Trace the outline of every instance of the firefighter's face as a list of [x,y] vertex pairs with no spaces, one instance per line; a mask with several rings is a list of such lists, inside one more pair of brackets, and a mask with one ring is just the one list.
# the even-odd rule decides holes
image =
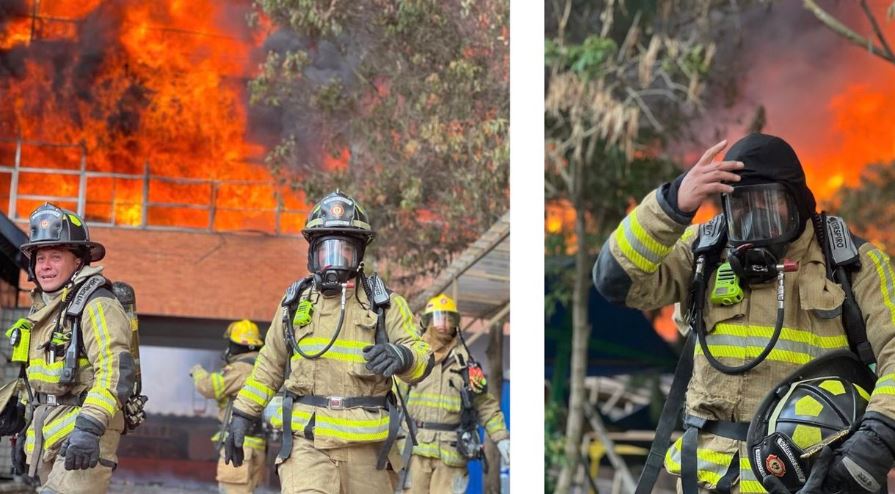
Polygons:
[[35,271],[36,279],[41,289],[45,292],[54,292],[61,288],[72,276],[81,265],[81,261],[69,250],[57,247],[47,247],[37,251],[35,255]]

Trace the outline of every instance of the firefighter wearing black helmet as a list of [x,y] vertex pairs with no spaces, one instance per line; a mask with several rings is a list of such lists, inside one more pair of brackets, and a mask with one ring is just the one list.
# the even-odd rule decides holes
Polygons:
[[104,258],[105,248],[91,239],[83,219],[74,213],[48,203],[36,209],[30,216],[29,241],[20,247],[29,262],[29,274],[36,286],[31,292],[32,304],[30,313],[7,331],[18,359],[25,366],[30,390],[26,393],[33,411],[27,431],[20,434],[14,463],[19,471],[38,479],[47,492],[85,493],[106,492],[117,461],[116,450],[125,425],[122,410],[134,388],[135,362],[130,352],[131,327],[127,314],[112,292],[110,283],[101,275],[102,267],[89,265]]
[[[419,336],[404,297],[388,291],[376,275],[366,276],[362,268],[365,249],[375,236],[364,209],[350,197],[338,191],[327,195],[310,211],[303,233],[309,244],[307,266],[311,275],[293,284],[282,299],[252,372],[236,398],[225,444],[225,458],[239,466],[243,461],[244,434],[259,420],[266,405],[281,387],[285,388],[283,403],[270,422],[284,429],[284,440],[276,461],[282,492],[394,492],[386,458],[399,428],[400,412],[392,390],[393,376],[411,385],[423,379],[432,368],[431,351]],[[396,472],[400,465],[390,465]]]
[[[848,435],[830,443],[829,468],[812,469],[810,487],[827,492],[875,492],[884,486],[895,455],[895,276],[889,257],[881,249],[850,234],[844,220],[818,212],[801,164],[793,148],[780,137],[752,133],[734,144],[721,161],[714,158],[726,147],[726,140],[708,149],[695,165],[674,181],[660,186],[631,211],[603,246],[593,272],[596,287],[608,300],[645,310],[679,302],[687,316],[688,341],[681,366],[690,382],[674,388],[667,403],[681,403],[677,396],[686,395],[684,435],[670,446],[657,439],[636,494],[646,493],[663,458],[666,470],[681,477],[679,487],[684,492],[764,493],[787,465],[773,460],[763,466],[764,478],[756,477],[746,439],[748,427],[768,391],[801,366],[837,349],[851,349],[866,363],[876,360],[877,381],[869,390],[867,408]],[[720,195],[723,213],[703,224],[689,226],[697,209],[710,198]],[[799,448],[809,449],[818,443],[818,430],[802,428],[792,439]],[[676,406],[668,406],[658,429],[669,435]]]

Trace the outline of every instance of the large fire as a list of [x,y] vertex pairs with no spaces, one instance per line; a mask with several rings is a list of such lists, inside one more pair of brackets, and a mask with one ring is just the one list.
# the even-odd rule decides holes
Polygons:
[[[251,0],[171,0],[147,2],[114,0],[19,0],[7,19],[0,19],[0,165],[13,166],[17,138],[23,140],[20,159],[21,167],[79,170],[84,162],[89,172],[114,172],[126,176],[88,175],[86,186],[86,214],[89,220],[128,225],[165,225],[233,230],[244,229],[296,231],[306,207],[302,196],[276,184],[262,161],[267,150],[249,131],[247,85],[263,56],[260,47],[270,28],[263,20],[258,27],[250,28],[245,19],[252,9]],[[54,196],[61,205],[74,209],[80,188],[78,174],[20,173],[17,194]],[[6,208],[10,179],[9,171],[0,174],[0,206]],[[41,200],[20,199],[15,206],[20,217]],[[347,153],[332,160],[348,162]],[[284,213],[276,214],[278,198]]]

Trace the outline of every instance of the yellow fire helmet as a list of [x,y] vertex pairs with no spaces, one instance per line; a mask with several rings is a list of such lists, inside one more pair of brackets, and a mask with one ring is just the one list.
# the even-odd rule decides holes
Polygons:
[[237,344],[252,347],[261,347],[263,344],[258,326],[254,322],[244,319],[231,323],[228,327],[224,335],[225,339]]
[[421,324],[424,331],[432,327],[444,327],[459,328],[460,322],[460,314],[458,311],[456,303],[453,299],[444,294],[439,294],[428,301],[425,307],[421,320]]

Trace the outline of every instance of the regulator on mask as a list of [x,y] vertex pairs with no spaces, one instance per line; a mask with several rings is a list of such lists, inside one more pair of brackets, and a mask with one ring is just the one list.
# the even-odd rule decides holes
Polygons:
[[728,225],[729,254],[727,259],[731,267],[744,283],[750,284],[762,283],[776,278],[787,245],[798,236],[801,225],[797,207],[791,193],[783,185],[774,183],[735,187],[733,192],[722,195],[722,203]]

